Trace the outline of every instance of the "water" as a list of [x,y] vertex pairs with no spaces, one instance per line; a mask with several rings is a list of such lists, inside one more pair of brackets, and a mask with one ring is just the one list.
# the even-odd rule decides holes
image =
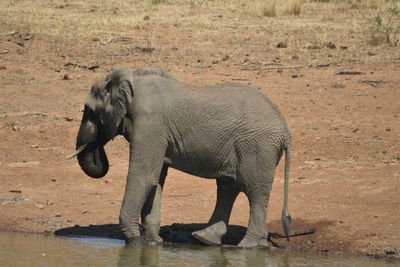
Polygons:
[[274,267],[317,266],[353,266],[377,266],[396,266],[396,262],[392,264],[382,261],[361,257],[346,258],[340,257],[317,256],[279,251],[253,250],[248,250],[195,246],[169,246],[134,248],[130,247],[126,248],[123,241],[114,239],[98,238],[73,238],[26,234],[6,233],[0,232],[0,266],[121,266],[144,266],[148,267],[159,266],[167,267],[194,266],[221,267],[225,266],[240,267],[249,266],[253,267],[262,266]]

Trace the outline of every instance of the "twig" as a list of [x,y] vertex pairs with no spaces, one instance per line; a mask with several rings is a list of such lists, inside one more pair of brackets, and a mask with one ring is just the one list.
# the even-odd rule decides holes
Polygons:
[[107,41],[104,41],[100,39],[101,44],[103,45],[107,45],[108,44],[113,40],[112,37],[109,37]]
[[[304,230],[295,232],[289,234],[289,237],[291,237],[305,235],[311,234],[315,232],[316,231],[315,228],[309,228]],[[270,232],[269,235],[270,237],[275,238],[286,238],[285,234],[277,233]]]
[[232,78],[232,81],[249,81],[249,79],[245,78]]
[[361,80],[360,83],[365,83],[372,86],[372,87],[376,87],[377,85],[377,84],[385,82],[382,80]]
[[275,66],[259,68],[257,67],[244,67],[239,69],[241,70],[258,71],[258,74],[263,71],[273,70],[286,69],[297,69],[304,68],[304,66],[300,66],[286,67],[276,64],[278,66],[274,67]]
[[362,75],[366,74],[366,73],[358,71],[340,71],[334,74],[337,75]]
[[99,68],[99,65],[94,65],[90,66],[82,65],[70,62],[67,63],[63,65],[66,67],[70,66],[86,69],[93,71],[95,71],[95,69]]

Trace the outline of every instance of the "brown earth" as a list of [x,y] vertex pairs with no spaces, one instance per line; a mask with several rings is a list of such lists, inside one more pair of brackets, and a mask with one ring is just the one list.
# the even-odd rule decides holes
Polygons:
[[[372,8],[360,6],[337,7],[333,4],[305,2],[300,16],[279,15],[272,18],[257,15],[245,4],[234,6],[219,1],[203,6],[143,5],[114,9],[109,6],[81,5],[79,1],[40,1],[39,6],[29,1],[8,6],[5,0],[0,12],[14,12],[18,19],[0,20],[0,78],[0,230],[42,233],[66,230],[75,225],[76,233],[91,232],[90,224],[96,225],[97,232],[108,231],[117,224],[128,164],[126,141],[120,136],[106,146],[111,166],[107,177],[97,180],[90,179],[81,171],[76,160],[65,160],[73,150],[82,112],[82,103],[92,82],[116,67],[158,66],[167,69],[180,80],[190,84],[212,84],[227,81],[249,84],[267,95],[278,105],[287,119],[293,138],[290,190],[290,206],[294,231],[314,227],[315,234],[291,238],[290,243],[283,239],[273,239],[280,245],[290,249],[310,252],[347,253],[397,257],[395,248],[400,249],[400,53],[398,47],[369,45],[364,36],[370,18],[377,11]],[[206,223],[214,207],[216,191],[215,181],[198,178],[170,169],[163,195],[162,225]],[[57,25],[69,15],[106,17],[130,11],[134,19],[133,26],[122,23],[108,28],[109,19],[86,35],[86,26],[71,19],[71,24]],[[277,170],[268,210],[268,229],[273,232],[281,232],[280,220],[283,192],[282,163]],[[235,204],[230,224],[246,226],[248,218],[248,201],[241,194]],[[43,9],[43,21],[30,10],[34,7]],[[358,74],[336,75],[341,72],[357,70]],[[288,47],[277,48],[277,43],[284,41]],[[328,16],[330,10],[336,11],[335,15]]]

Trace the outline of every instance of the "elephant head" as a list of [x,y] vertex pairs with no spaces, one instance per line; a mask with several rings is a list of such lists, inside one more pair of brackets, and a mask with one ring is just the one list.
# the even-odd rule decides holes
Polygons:
[[107,174],[109,166],[107,157],[104,149],[104,145],[118,134],[118,130],[132,100],[133,94],[133,76],[131,71],[127,69],[117,69],[108,75],[105,80],[101,80],[93,84],[91,89],[85,101],[85,105],[82,119],[76,142],[76,153],[80,167],[89,176],[93,178],[101,178]]

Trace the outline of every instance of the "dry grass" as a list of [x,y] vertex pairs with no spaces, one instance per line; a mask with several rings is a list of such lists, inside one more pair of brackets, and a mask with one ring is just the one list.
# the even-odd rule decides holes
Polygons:
[[270,3],[269,3],[263,7],[262,14],[263,16],[270,17],[275,17],[277,15],[276,8],[276,3],[275,1]]
[[[324,43],[331,42],[340,43],[355,48],[367,44],[367,36],[366,32],[370,24],[370,19],[374,17],[376,13],[387,8],[391,4],[383,0],[366,0],[363,9],[353,10],[351,1],[344,1],[286,0],[265,2],[264,0],[238,0],[234,1],[222,0],[147,0],[143,1],[131,0],[120,1],[116,0],[101,1],[91,0],[84,1],[80,0],[46,0],[2,0],[0,4],[0,34],[12,31],[28,32],[44,38],[70,40],[92,40],[97,37],[103,40],[125,36],[133,36],[141,41],[150,39],[157,49],[161,46],[157,36],[159,32],[164,33],[171,30],[176,36],[179,31],[191,35],[192,40],[207,40],[201,44],[196,42],[194,48],[201,46],[205,47],[209,44],[221,41],[225,46],[227,41],[240,47],[239,40],[251,39],[255,46],[255,41],[268,36],[268,41],[265,45],[267,49],[275,48],[279,40],[288,42],[288,48],[279,50],[279,53],[291,54],[302,52],[311,53],[307,47],[317,42],[322,47]],[[221,38],[221,32],[228,36],[229,40]],[[172,43],[181,43],[180,39],[175,39]],[[165,36],[161,36],[160,40],[169,40]]]
[[301,11],[301,2],[299,0],[296,0],[289,2],[287,7],[285,9],[284,13],[287,15],[300,15]]

